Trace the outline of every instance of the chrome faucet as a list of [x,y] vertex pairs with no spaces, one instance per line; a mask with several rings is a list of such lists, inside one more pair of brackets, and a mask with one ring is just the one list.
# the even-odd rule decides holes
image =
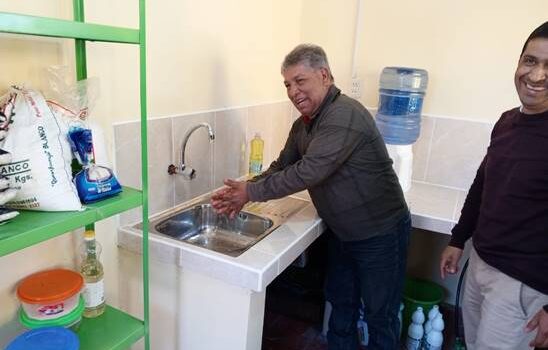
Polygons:
[[190,167],[185,164],[185,151],[187,143],[192,133],[198,129],[202,127],[207,128],[209,138],[211,143],[214,141],[215,137],[213,130],[208,123],[203,122],[194,126],[188,130],[184,136],[182,145],[181,150],[181,155],[180,164],[178,167],[174,164],[170,164],[168,168],[168,173],[171,175],[179,173],[183,175],[186,179],[193,180],[196,176],[196,170]]

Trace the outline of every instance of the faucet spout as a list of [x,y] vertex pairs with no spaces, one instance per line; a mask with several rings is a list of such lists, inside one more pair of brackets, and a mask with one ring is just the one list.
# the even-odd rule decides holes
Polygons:
[[181,149],[181,153],[180,166],[178,167],[172,164],[168,168],[168,173],[171,175],[176,173],[180,173],[186,178],[192,180],[196,175],[196,171],[192,168],[187,166],[185,162],[185,158],[186,146],[191,135],[197,130],[202,127],[207,129],[208,135],[210,142],[214,142],[215,136],[212,127],[207,123],[203,122],[194,126],[187,131],[184,136]]

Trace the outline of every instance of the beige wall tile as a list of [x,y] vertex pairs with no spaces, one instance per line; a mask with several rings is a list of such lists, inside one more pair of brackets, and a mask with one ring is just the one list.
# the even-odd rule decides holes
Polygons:
[[468,192],[467,191],[459,193],[453,216],[454,220],[457,221],[460,217],[462,208],[463,208],[466,197]]
[[246,165],[249,161],[250,147],[250,143],[256,132],[260,132],[262,138],[264,142],[263,159],[263,170],[267,168],[272,160],[271,156],[272,140],[272,136],[273,132],[272,127],[272,108],[268,105],[260,105],[249,107],[248,112],[247,124],[246,143]]
[[215,188],[223,185],[223,179],[230,178],[236,178],[247,173],[246,152],[245,154],[246,144],[247,115],[248,111],[247,108],[240,108],[217,112],[215,114],[215,119],[216,139],[214,144],[215,152],[214,164],[215,168],[214,179]]
[[172,177],[168,174],[166,165],[172,157],[172,140],[169,136],[171,132],[171,119],[163,118],[148,121],[148,164],[150,204],[149,209],[150,214],[156,213],[174,206],[174,197],[173,193],[174,187],[174,182]]
[[287,139],[290,130],[293,122],[290,102],[283,102],[270,105],[272,109],[272,143],[271,152],[270,156],[272,160],[276,159],[283,148]]
[[[153,214],[173,206],[174,202],[173,190],[174,186],[173,180],[167,173],[167,165],[171,159],[172,148],[171,133],[171,119],[155,119],[148,121],[148,168],[149,190],[149,213]],[[137,121],[114,126],[116,163],[116,170],[121,184],[132,187],[141,188],[141,150],[140,125]],[[140,208],[122,215],[122,223],[128,223],[141,218]]]
[[263,169],[267,169],[271,162],[277,158],[286,141],[293,119],[291,105],[288,101],[273,103],[249,108],[248,129],[247,160],[249,156],[249,142],[253,136],[255,128],[263,128],[269,131],[262,137],[265,142],[265,148],[263,156]]
[[115,162],[116,172],[120,182],[125,185],[141,189],[141,173],[140,148],[141,143],[140,130],[140,124],[137,122],[131,122],[120,124],[114,126],[115,152]]
[[182,143],[185,135],[191,128],[200,123],[206,122],[213,128],[215,135],[215,139],[213,143],[210,142],[207,129],[202,127],[193,132],[187,142],[185,154],[185,162],[187,167],[192,167],[196,172],[196,177],[190,181],[179,174],[174,176],[175,186],[175,205],[183,202],[206,192],[210,191],[213,187],[215,165],[213,163],[215,146],[219,141],[219,132],[214,123],[214,112],[172,117],[173,137],[173,157],[165,167],[170,163],[176,164],[180,164]]
[[457,188],[467,190],[471,184],[475,175],[477,168],[485,155],[493,125],[489,123],[478,122],[441,118],[437,118],[433,133],[430,154],[427,164],[425,180],[428,182]]
[[429,155],[432,136],[433,131],[436,118],[426,116],[422,116],[421,121],[421,128],[420,135],[418,139],[413,146],[413,171],[412,176],[413,180],[424,181],[426,176],[426,167]]

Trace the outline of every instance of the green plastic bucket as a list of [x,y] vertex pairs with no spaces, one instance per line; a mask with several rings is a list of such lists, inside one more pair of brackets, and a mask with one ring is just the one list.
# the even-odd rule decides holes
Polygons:
[[403,298],[404,308],[402,314],[402,336],[406,336],[408,327],[411,321],[412,314],[419,306],[422,307],[426,318],[429,311],[434,305],[440,304],[444,297],[444,289],[439,285],[433,282],[426,280],[411,278],[406,278],[404,287]]

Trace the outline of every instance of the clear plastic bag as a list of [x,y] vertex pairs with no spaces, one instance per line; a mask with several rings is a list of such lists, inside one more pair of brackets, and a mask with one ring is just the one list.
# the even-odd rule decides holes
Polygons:
[[66,120],[68,126],[67,135],[74,156],[82,168],[73,176],[80,200],[84,203],[96,201],[119,193],[122,189],[111,169],[101,165],[96,164],[93,138],[89,118],[92,108],[99,94],[98,89],[98,82],[97,78],[91,78],[71,84],[66,82],[67,71],[66,67],[52,66],[48,71],[50,91],[48,93],[49,99],[48,103],[53,111]]

